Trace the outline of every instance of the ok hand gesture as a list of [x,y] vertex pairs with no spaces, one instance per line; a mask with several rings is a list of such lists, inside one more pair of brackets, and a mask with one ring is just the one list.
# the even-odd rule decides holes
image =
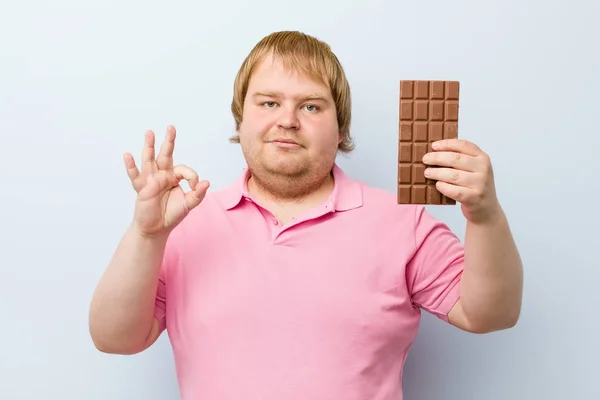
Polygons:
[[[176,132],[174,127],[169,126],[158,156],[155,160],[155,134],[151,131],[147,131],[142,155],[141,174],[136,166],[133,156],[129,153],[124,154],[124,160],[128,175],[137,194],[134,217],[134,223],[140,234],[151,237],[168,235],[187,215],[192,209],[201,203],[209,186],[209,181],[199,181],[198,174],[192,169],[184,165],[173,166],[173,155]],[[179,183],[182,179],[187,180],[191,190],[185,194]]]

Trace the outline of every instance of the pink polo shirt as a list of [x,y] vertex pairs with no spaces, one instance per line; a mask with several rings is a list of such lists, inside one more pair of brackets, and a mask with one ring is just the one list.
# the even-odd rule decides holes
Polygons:
[[247,171],[230,187],[209,193],[204,201],[170,234],[158,290],[155,315],[169,335],[173,348],[181,397],[187,400],[401,400],[403,368],[409,348],[416,337],[422,308],[447,322],[447,314],[459,297],[459,286],[464,260],[463,246],[447,226],[430,216],[421,205],[397,205],[395,195],[348,178],[337,165],[333,168],[335,187],[328,201],[296,218],[291,224],[281,227],[271,215],[253,201],[246,188]]

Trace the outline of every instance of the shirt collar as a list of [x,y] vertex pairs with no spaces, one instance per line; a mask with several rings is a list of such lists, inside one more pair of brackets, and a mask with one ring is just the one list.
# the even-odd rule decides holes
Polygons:
[[[345,211],[360,207],[363,203],[362,188],[359,182],[349,178],[337,164],[334,164],[332,170],[334,181],[334,188],[327,202],[337,211]],[[245,198],[249,198],[250,195],[248,191],[247,184],[250,174],[249,168],[246,167],[238,179],[231,185],[224,189],[222,198],[226,210],[230,210],[236,207]]]

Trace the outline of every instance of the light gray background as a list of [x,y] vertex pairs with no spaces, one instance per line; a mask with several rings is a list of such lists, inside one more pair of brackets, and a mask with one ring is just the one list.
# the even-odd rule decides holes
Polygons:
[[[594,1],[453,1],[309,1],[245,1],[191,2],[57,0],[53,2],[2,0],[0,8],[0,141],[1,184],[0,397],[7,400],[20,399],[161,400],[179,398],[170,346],[166,334],[146,353],[129,357],[103,355],[95,350],[88,335],[87,314],[91,294],[132,215],[134,196],[122,165],[122,152],[132,151],[139,161],[144,129],[153,129],[161,139],[169,123],[179,128],[175,162],[190,164],[217,189],[237,178],[244,164],[238,146],[226,142],[234,127],[229,108],[234,76],[244,57],[261,37],[276,30],[296,28],[328,41],[344,65],[353,90],[355,154],[338,160],[350,175],[380,187],[395,191],[398,90],[399,79],[457,79],[461,81],[460,136],[478,144],[492,156],[499,192],[523,256],[526,282],[522,319],[514,330],[483,336],[465,334],[426,314],[406,367],[405,390],[406,400],[525,399],[600,399],[598,356],[599,257],[598,117],[600,85],[598,2]],[[429,208],[463,237],[464,221],[459,207]]]

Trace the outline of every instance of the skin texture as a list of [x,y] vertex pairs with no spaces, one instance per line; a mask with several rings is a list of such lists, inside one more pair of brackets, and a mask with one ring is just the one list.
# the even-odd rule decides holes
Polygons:
[[[242,151],[251,172],[248,187],[253,198],[275,216],[281,225],[287,224],[294,216],[327,200],[334,184],[331,172],[341,140],[334,102],[328,87],[284,66],[275,58],[267,56],[256,68],[251,78],[243,108],[243,118],[238,131]],[[203,200],[209,185],[190,167],[173,165],[175,127],[169,127],[157,158],[154,153],[154,132],[146,132],[140,172],[130,154],[124,156],[126,170],[137,196],[133,222],[124,235],[95,291],[90,308],[90,333],[97,348],[106,353],[133,354],[142,351],[154,343],[159,334],[158,324],[153,315],[158,276],[167,237],[174,227]],[[467,222],[465,246],[465,268],[461,282],[461,297],[449,314],[449,321],[459,328],[472,333],[486,333],[515,326],[521,307],[523,277],[522,264],[505,215],[497,199],[490,158],[474,144],[463,140],[450,140],[433,144],[433,152],[424,156],[425,164],[439,166],[427,170],[428,177],[437,181],[439,191],[459,202]],[[185,193],[179,185],[181,180],[188,180],[191,190]]]
[[512,327],[518,322],[521,308],[523,284],[523,270],[522,263],[505,214],[497,198],[492,165],[489,156],[476,145],[466,140],[453,139],[436,142],[432,146],[433,152],[426,154],[423,159],[424,164],[439,166],[435,168],[427,168],[424,175],[437,181],[436,186],[441,193],[461,203],[461,209],[467,222],[465,240],[465,268],[461,281],[461,294],[460,299],[448,315],[450,322],[464,330],[476,333],[486,333]]
[[268,55],[257,67],[250,81],[243,109],[243,117],[239,131],[241,148],[252,175],[248,184],[251,193],[284,224],[296,214],[325,200],[333,188],[331,170],[335,160],[338,145],[341,140],[337,120],[335,104],[328,87],[292,70],[286,69],[281,62]]
[[[242,149],[252,173],[249,183],[249,190],[284,224],[297,214],[325,200],[334,186],[329,172],[334,162],[340,138],[333,101],[327,87],[294,71],[286,70],[277,59],[268,56],[257,68],[251,80],[244,107],[244,116],[239,132]],[[424,156],[424,163],[437,166],[426,171],[429,178],[438,180],[437,187],[444,194],[458,201],[467,223],[465,246],[466,264],[461,283],[461,298],[449,313],[449,321],[458,328],[475,333],[485,333],[511,327],[517,323],[521,307],[522,287],[522,264],[505,216],[497,198],[491,162],[486,153],[473,143],[458,139],[433,143],[433,152]],[[277,144],[276,139],[288,139],[295,144]]]
[[[155,134],[151,131],[146,132],[141,160],[141,170],[137,167],[132,155],[127,152],[124,156],[125,168],[133,188],[137,194],[133,221],[120,242],[93,295],[89,313],[89,331],[96,348],[103,352],[119,354],[135,354],[149,347],[159,336],[158,322],[153,315],[159,272],[168,235],[185,217],[195,207],[202,202],[210,183],[200,179],[194,170],[184,165],[174,165],[173,156],[176,134],[175,128],[169,125],[159,153],[155,156]],[[179,183],[185,179],[192,190],[185,193]]]

